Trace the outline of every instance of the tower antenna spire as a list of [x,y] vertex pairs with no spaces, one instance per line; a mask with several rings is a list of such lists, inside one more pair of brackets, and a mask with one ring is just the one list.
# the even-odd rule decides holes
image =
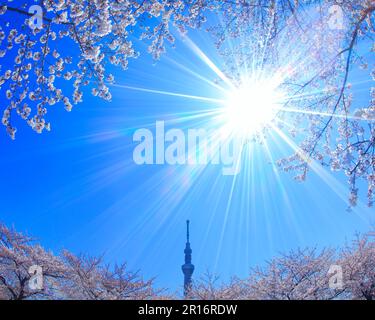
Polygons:
[[189,228],[190,226],[190,222],[188,219],[186,222],[186,234],[187,240],[184,252],[185,258],[185,262],[182,266],[182,271],[184,275],[184,294],[185,298],[189,298],[190,292],[191,292],[192,282],[192,275],[194,271],[195,267],[192,263],[192,251],[190,245],[190,232]]

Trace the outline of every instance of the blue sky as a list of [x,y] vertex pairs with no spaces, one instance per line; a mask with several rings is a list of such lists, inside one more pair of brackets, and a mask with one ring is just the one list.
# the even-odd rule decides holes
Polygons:
[[[0,130],[0,200],[1,206],[0,221],[36,236],[44,246],[57,252],[63,248],[79,253],[102,254],[108,262],[127,261],[132,270],[140,269],[145,277],[156,276],[158,285],[180,291],[183,280],[181,267],[185,242],[185,220],[190,218],[193,261],[196,267],[194,277],[198,277],[208,270],[220,274],[225,281],[232,275],[245,276],[251,268],[282,252],[305,246],[337,246],[351,240],[355,232],[367,232],[374,222],[374,210],[360,203],[351,213],[347,211],[347,188],[345,177],[322,168],[319,175],[312,172],[305,183],[294,182],[292,174],[275,170],[272,161],[291,154],[291,149],[277,138],[269,140],[271,160],[264,146],[251,143],[248,154],[243,160],[243,169],[233,185],[233,177],[222,176],[219,166],[138,166],[133,163],[132,154],[135,145],[131,136],[137,128],[148,127],[152,130],[156,120],[164,120],[169,127],[200,127],[201,123],[193,122],[188,115],[213,107],[212,103],[127,89],[120,86],[128,86],[217,98],[218,92],[196,74],[212,80],[216,75],[183,42],[178,41],[176,49],[169,49],[168,55],[155,64],[150,56],[144,55],[139,59],[131,61],[127,72],[114,68],[117,86],[112,87],[113,100],[110,104],[87,94],[83,102],[68,113],[59,105],[50,108],[48,117],[52,124],[52,132],[38,135],[19,121],[16,141],[10,141],[4,130]],[[207,35],[193,31],[189,36],[218,67],[222,63]],[[356,88],[358,101],[368,100],[367,84]],[[363,79],[361,73],[356,73],[355,83]],[[366,192],[362,188],[362,200]]]

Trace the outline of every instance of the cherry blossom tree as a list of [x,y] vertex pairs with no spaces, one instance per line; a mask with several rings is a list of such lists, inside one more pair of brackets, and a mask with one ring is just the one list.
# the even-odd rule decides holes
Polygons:
[[[351,207],[357,204],[360,181],[367,183],[367,197],[369,207],[373,204],[375,184],[375,105],[375,91],[372,87],[368,92],[368,102],[354,108],[356,97],[353,93],[350,75],[355,66],[368,70],[368,75],[374,79],[375,71],[366,58],[374,53],[374,19],[375,5],[373,0],[293,0],[188,0],[184,1],[158,0],[137,1],[133,0],[42,0],[34,2],[44,11],[41,17],[29,12],[30,2],[0,0],[0,63],[2,67],[0,74],[1,93],[4,99],[2,123],[13,140],[16,132],[14,117],[20,116],[34,130],[39,133],[51,128],[46,115],[50,106],[63,105],[69,111],[82,100],[87,85],[94,96],[111,101],[109,86],[114,80],[111,65],[126,69],[130,59],[138,57],[135,40],[148,41],[148,50],[156,60],[165,52],[167,43],[174,43],[172,27],[184,34],[190,28],[204,28],[210,32],[226,64],[225,75],[235,83],[241,83],[241,71],[250,64],[263,72],[283,74],[282,88],[288,93],[288,99],[273,125],[280,129],[285,129],[287,137],[293,139],[295,150],[292,155],[279,161],[279,165],[285,170],[297,172],[296,180],[305,180],[313,161],[346,175],[350,191],[349,200]],[[208,20],[215,15],[219,17],[219,24]],[[35,20],[42,20],[42,25],[35,27]],[[73,88],[67,89],[63,82],[71,83]]]
[[205,274],[196,281],[194,281],[190,294],[189,298],[199,300],[235,300],[244,299],[246,290],[246,288],[243,281],[237,277],[233,277],[228,284],[220,283],[220,277],[211,273],[208,270]]
[[[130,299],[137,300],[161,298],[167,298],[161,295],[162,291],[154,288],[153,279],[143,280],[139,274],[129,271],[126,264],[112,266],[103,264],[102,258],[92,257],[85,255],[76,256],[66,250],[59,256],[45,250],[30,237],[0,224],[0,299],[20,300],[29,299],[49,299],[102,300],[119,300]],[[30,285],[33,276],[32,267],[40,268],[42,278],[40,280],[41,287]]]
[[329,300],[339,297],[345,290],[336,290],[330,289],[329,281],[330,277],[329,271],[330,266],[334,264],[333,251],[329,250],[325,250],[317,254],[315,249],[306,249],[291,252],[278,258],[274,258],[268,263],[266,268],[255,268],[248,279],[248,296],[256,299],[275,300]]
[[162,291],[153,289],[153,279],[145,281],[140,278],[139,274],[128,271],[126,264],[117,265],[113,268],[107,265],[103,265],[102,258],[90,257],[84,255],[76,256],[68,252],[63,252],[63,258],[68,269],[66,280],[62,284],[62,290],[66,298],[70,299],[87,300],[137,300],[152,299],[158,296]]
[[272,259],[263,267],[257,267],[252,269],[248,277],[244,279],[233,278],[228,284],[218,282],[218,277],[208,274],[194,283],[192,294],[196,299],[217,299],[288,300],[373,300],[375,291],[375,268],[374,239],[369,235],[359,235],[351,245],[347,245],[342,249],[324,249],[319,252],[315,249],[308,248],[296,250]]
[[[129,59],[137,57],[137,53],[130,38],[134,34],[137,26],[138,38],[149,42],[149,52],[157,59],[165,49],[165,41],[173,42],[174,38],[169,30],[171,20],[182,30],[184,26],[199,25],[204,19],[200,10],[205,1],[146,1],[100,0],[89,1],[79,0],[43,0],[35,2],[40,8],[41,14],[29,12],[31,6],[30,2],[2,0],[0,4],[1,27],[0,32],[0,58],[6,59],[6,63],[0,61],[3,66],[0,77],[1,91],[9,102],[4,111],[2,121],[12,139],[15,138],[16,129],[12,124],[12,117],[17,114],[33,129],[39,133],[50,129],[50,123],[46,121],[47,108],[56,104],[64,104],[66,111],[71,111],[73,106],[83,101],[83,87],[90,85],[92,94],[110,102],[112,96],[107,85],[114,81],[114,76],[107,71],[109,65],[119,66],[123,69],[127,68]],[[73,83],[73,88],[65,92],[62,88],[64,80]],[[15,23],[11,22],[15,17],[19,19]],[[35,21],[41,20],[39,27]]]
[[350,188],[350,206],[356,206],[360,181],[367,183],[367,197],[369,207],[373,204],[375,181],[375,130],[374,126],[375,116],[374,90],[371,85],[367,95],[367,103],[354,107],[357,96],[353,93],[350,74],[352,70],[360,68],[368,71],[368,83],[374,80],[375,70],[368,59],[374,53],[374,20],[375,4],[373,0],[311,1],[250,1],[240,0],[238,1],[224,1],[220,10],[224,15],[223,22],[209,29],[215,36],[219,48],[227,63],[226,75],[234,81],[241,82],[243,69],[251,67],[267,74],[280,74],[284,80],[280,87],[287,93],[288,98],[272,127],[284,130],[288,143],[293,145],[295,152],[289,157],[282,159],[277,163],[285,170],[297,172],[296,179],[301,181],[305,180],[313,161],[329,168],[333,171],[340,171],[346,175]]
[[375,242],[370,239],[367,235],[363,236],[358,236],[356,240],[350,245],[343,249],[338,263],[342,265],[344,273],[344,282],[347,290],[350,294],[350,299],[358,299],[375,300]]
[[[200,278],[194,281],[189,299],[206,300],[315,300],[352,299],[373,300],[375,296],[375,241],[369,234],[356,237],[354,242],[340,250],[324,249],[319,252],[315,249],[308,248],[303,250],[299,249],[272,259],[264,266],[252,269],[248,277],[243,279],[233,276],[228,283],[221,282],[218,276],[207,272]],[[63,299],[86,300],[119,300],[130,299],[134,300],[153,299],[178,299],[178,297],[166,294],[164,290],[155,289],[154,280],[143,280],[139,273],[129,271],[125,263],[112,267],[103,263],[102,257],[91,257],[87,255],[75,255],[67,251],[57,255],[47,251],[37,244],[34,239],[0,223],[0,299],[20,300],[25,299]],[[30,286],[33,274],[29,269],[34,266],[42,267],[43,282],[41,288]],[[331,272],[334,265],[340,273]],[[331,280],[337,275],[339,283]]]
[[[54,288],[50,286],[65,276],[65,267],[61,260],[50,252],[47,251],[37,244],[35,244],[32,238],[0,224],[0,298],[5,299],[17,300],[30,299],[52,298],[55,295]],[[38,266],[42,268],[43,272],[43,286],[40,288],[30,286],[30,281],[33,274],[30,269],[32,266]]]

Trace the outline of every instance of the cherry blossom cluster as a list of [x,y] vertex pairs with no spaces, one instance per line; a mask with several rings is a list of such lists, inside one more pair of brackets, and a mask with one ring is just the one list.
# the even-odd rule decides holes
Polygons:
[[[201,10],[206,9],[206,1],[164,1],[95,0],[91,1],[77,0],[44,0],[39,2],[43,10],[43,16],[38,18],[43,20],[42,28],[30,28],[31,19],[35,19],[28,11],[30,4],[4,0],[0,4],[0,62],[2,66],[0,73],[0,88],[8,104],[3,106],[2,122],[11,138],[15,139],[16,129],[13,117],[18,115],[34,130],[39,133],[52,128],[46,117],[48,109],[55,105],[63,105],[67,111],[71,111],[73,106],[83,101],[84,87],[89,86],[93,95],[108,101],[112,100],[109,85],[114,82],[114,75],[108,72],[108,64],[127,69],[129,59],[139,57],[131,38],[137,38],[149,42],[149,51],[156,60],[165,50],[165,41],[174,43],[174,38],[169,29],[172,23],[181,30],[187,26],[197,26],[205,20]],[[72,89],[65,89],[64,81],[72,84]]]
[[[101,258],[84,255],[76,256],[66,250],[58,256],[46,250],[39,245],[30,237],[0,223],[0,300],[49,299],[111,300],[130,299],[136,300],[149,299],[160,295],[161,291],[154,288],[152,280],[143,280],[138,273],[129,271],[125,263],[111,267],[103,263]],[[28,284],[34,274],[29,272],[31,266],[36,266],[41,269],[42,283],[42,288],[34,288]]]
[[[241,299],[270,300],[325,300],[338,299],[375,300],[375,232],[362,235],[358,235],[355,240],[342,248],[317,250],[312,248],[300,249],[273,258],[262,267],[253,268],[246,278],[233,277],[228,283],[221,282],[219,277],[208,272],[194,280],[189,298],[203,300],[237,300]],[[154,280],[145,280],[136,272],[131,272],[125,263],[114,266],[105,265],[101,257],[93,257],[82,254],[77,256],[65,250],[58,256],[44,249],[30,237],[0,223],[0,299],[22,300],[27,299],[59,299],[112,300],[174,299],[178,298],[154,287]],[[27,285],[32,276],[29,272],[31,266],[40,266],[43,277],[43,287],[36,290]]]
[[[2,95],[2,122],[11,138],[15,139],[17,117],[23,120],[38,133],[52,129],[46,115],[51,106],[62,105],[70,112],[73,106],[83,101],[87,86],[93,95],[105,100],[111,101],[110,84],[115,81],[111,65],[126,69],[130,59],[138,57],[136,40],[147,41],[150,54],[157,60],[165,51],[168,43],[173,44],[175,40],[172,26],[184,34],[191,28],[205,27],[211,34],[225,62],[224,73],[235,83],[240,82],[243,71],[250,68],[271,74],[281,74],[284,79],[283,88],[290,96],[278,118],[277,128],[286,129],[289,138],[296,142],[295,153],[278,162],[284,170],[297,172],[296,179],[302,181],[306,179],[312,161],[345,174],[350,187],[349,206],[356,206],[359,196],[359,181],[366,181],[368,205],[373,205],[375,182],[375,88],[368,91],[368,104],[353,107],[357,97],[353,96],[350,73],[353,68],[358,67],[368,71],[370,81],[374,81],[375,71],[365,57],[374,54],[374,19],[375,5],[373,0],[312,1],[308,0],[283,1],[273,0],[143,0],[45,0],[37,2],[43,9],[43,25],[41,29],[29,28],[29,3],[1,0],[0,5],[0,86]],[[218,16],[218,23],[212,22],[208,17]],[[72,83],[71,87],[65,86],[65,82]],[[287,112],[288,107],[294,112]]]
[[207,273],[195,282],[191,292],[191,298],[202,300],[331,300],[373,300],[375,296],[375,243],[370,234],[356,237],[353,243],[337,249],[324,249],[320,252],[314,248],[298,249],[271,259],[264,267],[253,268],[247,278],[242,279],[234,277],[228,283],[220,282],[220,277]]
[[[283,131],[295,150],[294,154],[279,161],[279,166],[288,172],[297,172],[296,180],[301,181],[305,180],[313,162],[345,174],[350,188],[349,202],[351,207],[358,204],[360,180],[367,182],[367,193],[368,205],[372,206],[374,201],[375,153],[375,144],[374,89],[367,91],[368,103],[359,107],[350,81],[351,70],[358,68],[368,72],[368,83],[374,80],[374,70],[365,58],[374,54],[375,14],[375,3],[369,0],[363,1],[297,1],[285,3],[281,1],[224,1],[221,10],[223,14],[223,23],[210,27],[210,31],[214,34],[219,49],[226,61],[226,75],[235,82],[241,82],[244,70],[252,69],[264,74],[279,75],[283,80],[280,88],[286,92],[288,98],[273,125]],[[265,129],[265,134],[257,138],[261,141],[267,137]]]

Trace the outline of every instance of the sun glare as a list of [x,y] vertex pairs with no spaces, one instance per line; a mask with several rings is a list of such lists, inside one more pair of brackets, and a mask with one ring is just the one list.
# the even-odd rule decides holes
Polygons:
[[254,79],[250,79],[242,82],[242,85],[230,91],[227,95],[223,109],[224,131],[230,134],[240,136],[245,138],[253,135],[265,128],[276,116],[282,105],[284,99],[282,91],[278,88],[280,83],[274,79],[264,79],[258,80]]

